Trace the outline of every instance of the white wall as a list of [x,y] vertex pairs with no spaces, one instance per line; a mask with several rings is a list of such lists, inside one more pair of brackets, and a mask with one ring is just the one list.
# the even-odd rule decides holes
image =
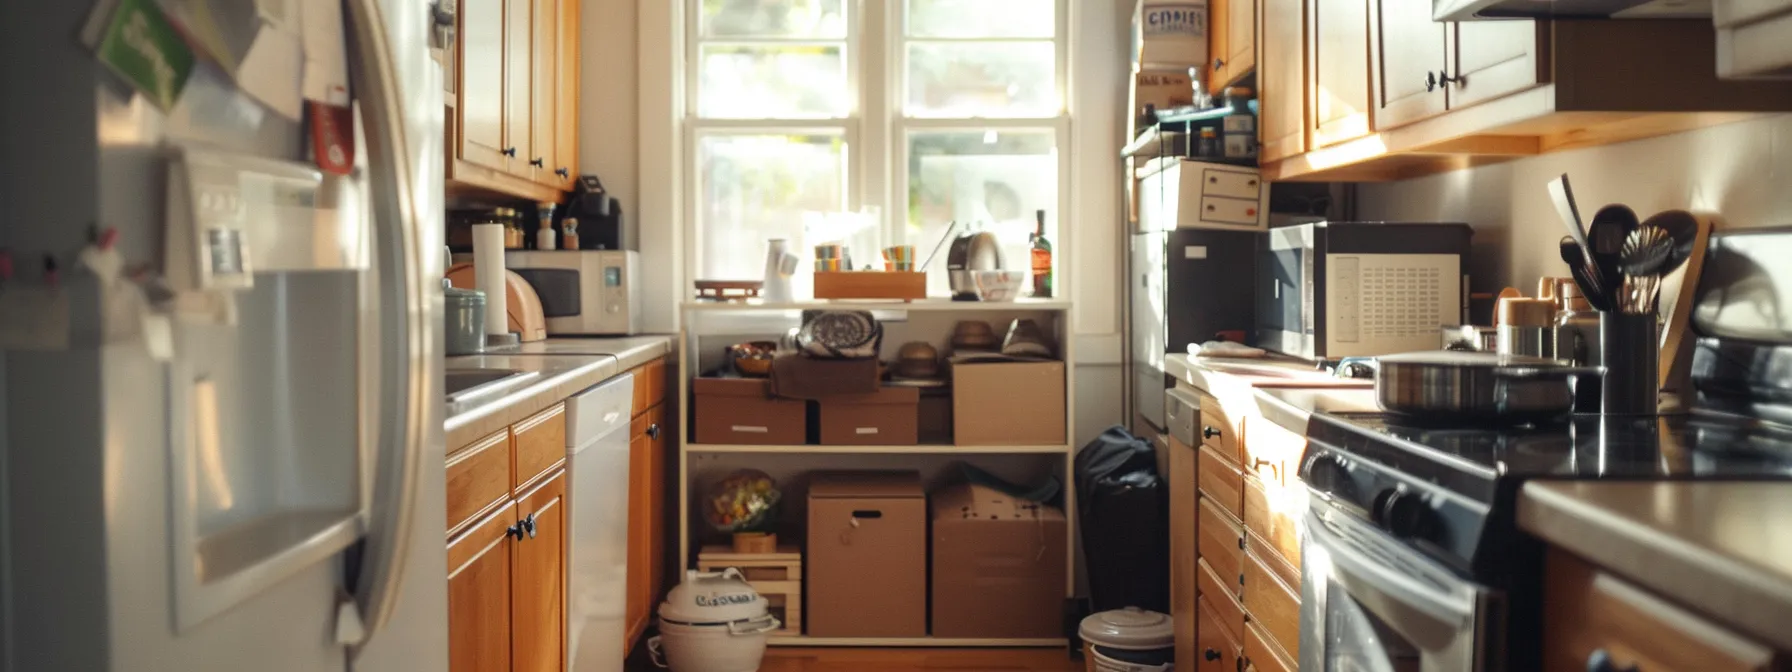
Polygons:
[[[673,113],[681,58],[668,37],[677,14],[669,5],[679,0],[584,0],[581,9],[580,172],[600,174],[605,184],[624,204],[627,214],[625,243],[642,252],[645,329],[666,333],[677,330],[677,304],[683,300],[682,235],[674,184],[681,159]],[[1120,370],[1123,349],[1122,314],[1123,223],[1119,206],[1119,184],[1114,168],[1123,135],[1131,3],[1124,0],[1072,0],[1069,24],[1074,27],[1070,49],[1071,166],[1067,187],[1071,190],[1072,214],[1062,224],[1068,231],[1058,245],[1067,260],[1066,279],[1076,305],[1072,320],[1079,362],[1077,380],[1079,441],[1122,419],[1124,380]]]
[[1558,253],[1558,242],[1565,232],[1543,186],[1561,173],[1569,174],[1582,217],[1589,218],[1604,204],[1625,203],[1643,217],[1671,208],[1720,212],[1730,229],[1792,224],[1792,190],[1786,186],[1792,173],[1792,114],[1772,117],[1617,145],[1539,156],[1506,163],[1394,183],[1362,185],[1359,189],[1359,216],[1364,219],[1466,221],[1475,227],[1475,252],[1471,261],[1472,285],[1479,292],[1510,285],[1532,294],[1538,277],[1567,275]]

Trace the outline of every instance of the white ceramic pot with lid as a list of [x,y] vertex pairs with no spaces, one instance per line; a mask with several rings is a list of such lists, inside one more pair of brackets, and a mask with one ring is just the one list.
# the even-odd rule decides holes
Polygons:
[[750,586],[738,570],[729,568],[719,572],[688,571],[684,582],[672,590],[659,608],[661,634],[649,640],[649,651],[656,664],[676,672],[753,672],[759,668],[766,646],[767,635],[782,624],[768,612],[769,602]]
[[1080,624],[1079,633],[1084,642],[1086,669],[1090,672],[1168,672],[1174,669],[1174,626],[1172,618],[1165,614],[1133,607],[1101,612],[1086,617]]

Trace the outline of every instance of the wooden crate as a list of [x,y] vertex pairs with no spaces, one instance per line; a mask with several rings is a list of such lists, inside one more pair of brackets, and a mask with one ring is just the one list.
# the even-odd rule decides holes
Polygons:
[[814,272],[814,298],[819,299],[870,299],[917,300],[926,298],[926,272],[851,271],[847,272]]
[[782,629],[769,633],[773,637],[795,637],[803,634],[802,621],[802,555],[795,545],[780,545],[777,553],[761,554],[737,554],[728,545],[704,546],[698,557],[697,567],[699,571],[712,572],[731,567],[739,570],[745,577],[751,587],[767,599],[773,613],[782,623]]

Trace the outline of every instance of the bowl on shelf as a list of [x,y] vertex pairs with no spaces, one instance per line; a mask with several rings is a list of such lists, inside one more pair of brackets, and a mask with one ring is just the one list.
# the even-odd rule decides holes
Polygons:
[[737,371],[743,376],[752,377],[766,377],[770,375],[772,361],[778,348],[777,343],[769,341],[753,341],[729,346],[728,351]]
[[999,302],[1012,301],[1018,298],[1022,286],[1025,282],[1028,275],[1026,271],[985,271],[972,271],[972,277],[979,299],[988,302]]

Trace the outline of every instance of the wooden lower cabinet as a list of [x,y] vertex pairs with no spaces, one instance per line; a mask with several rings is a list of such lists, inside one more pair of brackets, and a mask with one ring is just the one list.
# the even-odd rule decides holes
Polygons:
[[450,672],[504,672],[512,669],[511,640],[512,625],[511,596],[516,579],[513,534],[517,511],[514,503],[508,503],[448,544],[448,631]]
[[516,672],[563,672],[566,664],[565,617],[567,520],[566,475],[562,469],[518,501],[517,516],[520,533],[514,545],[515,563],[511,593],[512,633],[511,639],[512,669]]
[[1576,556],[1553,547],[1546,554],[1543,618],[1543,668],[1548,671],[1625,670],[1648,672],[1659,670],[1698,670],[1702,672],[1764,672],[1783,669],[1788,661],[1770,648],[1683,609],[1635,585],[1599,569]]
[[1295,672],[1299,667],[1296,660],[1274,644],[1271,638],[1258,623],[1247,623],[1243,646],[1244,651],[1242,669],[1257,672]]
[[664,360],[656,360],[635,369],[635,411],[630,430],[628,537],[625,615],[625,650],[632,648],[650,623],[665,585],[668,536],[667,502],[668,446],[671,440],[667,405],[663,404],[667,371]]
[[1194,664],[1186,668],[1206,672],[1237,672],[1242,654],[1242,648],[1235,638],[1234,634],[1224,627],[1216,609],[1205,599],[1201,599],[1198,604],[1199,624],[1197,650],[1190,659],[1178,657],[1178,669],[1183,669],[1181,660],[1195,660]]
[[1172,616],[1175,627],[1176,661],[1193,660],[1197,650],[1197,598],[1198,590],[1197,543],[1197,449],[1170,437],[1168,464],[1171,570],[1170,583]]

